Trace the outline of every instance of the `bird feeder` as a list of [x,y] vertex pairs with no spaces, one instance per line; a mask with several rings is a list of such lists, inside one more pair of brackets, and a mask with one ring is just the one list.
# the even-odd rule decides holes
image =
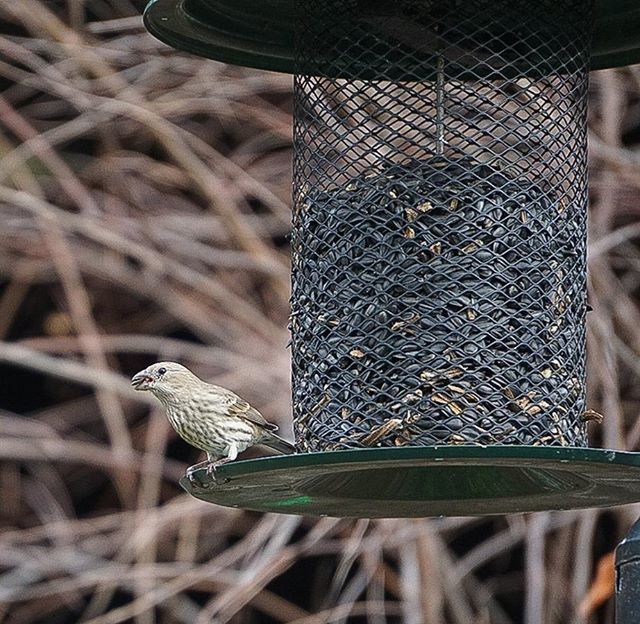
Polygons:
[[587,200],[586,97],[589,70],[640,61],[640,11],[624,2],[579,0],[264,0],[155,0],[144,14],[148,30],[172,46],[217,60],[294,73],[293,249],[291,315],[294,429],[298,455],[234,462],[220,468],[215,480],[201,473],[197,482],[182,482],[190,493],[207,501],[265,511],[369,517],[487,514],[614,505],[640,500],[640,454],[587,448],[585,413],[586,223]]

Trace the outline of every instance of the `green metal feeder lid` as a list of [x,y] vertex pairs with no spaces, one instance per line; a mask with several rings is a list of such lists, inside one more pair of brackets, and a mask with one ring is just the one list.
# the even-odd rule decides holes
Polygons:
[[207,475],[206,469],[195,471],[192,482],[185,477],[181,480],[182,488],[197,498],[220,505],[266,512],[344,517],[396,517],[469,516],[612,506],[640,501],[640,453],[578,448],[526,446],[445,446],[359,449],[289,455],[231,462],[218,468],[215,479]]
[[[264,0],[260,3],[253,0],[152,0],[144,12],[144,23],[149,32],[168,45],[197,55],[232,64],[290,73],[294,73],[293,47],[293,0]],[[636,0],[595,0],[595,27],[591,61],[592,70],[640,63],[640,3]]]

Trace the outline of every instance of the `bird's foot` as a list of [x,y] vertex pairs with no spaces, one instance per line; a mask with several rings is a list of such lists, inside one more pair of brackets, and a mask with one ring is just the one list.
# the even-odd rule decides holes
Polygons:
[[219,476],[217,471],[218,467],[225,463],[229,461],[227,458],[223,458],[210,463],[207,465],[206,472],[207,476],[212,477],[212,478],[216,484],[220,484],[224,483],[229,480]]
[[204,484],[201,480],[196,477],[196,474],[199,469],[207,467],[207,474],[209,474],[208,471],[209,461],[204,461],[189,467],[186,471],[186,476],[190,483],[190,484],[194,485],[203,486]]
[[187,478],[191,486],[201,486],[203,485],[201,481],[195,476],[195,471],[191,471],[187,470],[186,475]]
[[229,480],[218,476],[216,468],[232,460],[228,457],[224,457],[213,461],[208,460],[198,463],[188,468],[186,472],[186,476],[190,483],[199,487],[207,487],[209,484],[207,479],[195,476],[200,469],[205,468],[206,477],[212,478],[215,484],[223,484]]

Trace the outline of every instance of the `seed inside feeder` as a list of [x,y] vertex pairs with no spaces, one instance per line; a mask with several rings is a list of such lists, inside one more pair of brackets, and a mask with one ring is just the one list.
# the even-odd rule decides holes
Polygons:
[[298,439],[305,450],[329,450],[342,447],[453,444],[507,444],[586,445],[583,410],[584,380],[576,353],[580,353],[585,306],[580,265],[574,238],[582,231],[574,210],[540,182],[509,177],[503,172],[468,159],[448,160],[436,158],[389,167],[348,181],[343,187],[321,192],[307,191],[296,214],[292,314],[296,321],[293,356],[294,413]]

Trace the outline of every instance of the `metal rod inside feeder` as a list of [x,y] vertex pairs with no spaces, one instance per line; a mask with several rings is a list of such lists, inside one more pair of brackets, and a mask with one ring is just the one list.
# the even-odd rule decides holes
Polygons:
[[443,53],[439,50],[437,59],[436,92],[436,156],[444,156],[445,131],[444,114],[444,99],[445,77],[444,68],[445,70],[445,61]]

